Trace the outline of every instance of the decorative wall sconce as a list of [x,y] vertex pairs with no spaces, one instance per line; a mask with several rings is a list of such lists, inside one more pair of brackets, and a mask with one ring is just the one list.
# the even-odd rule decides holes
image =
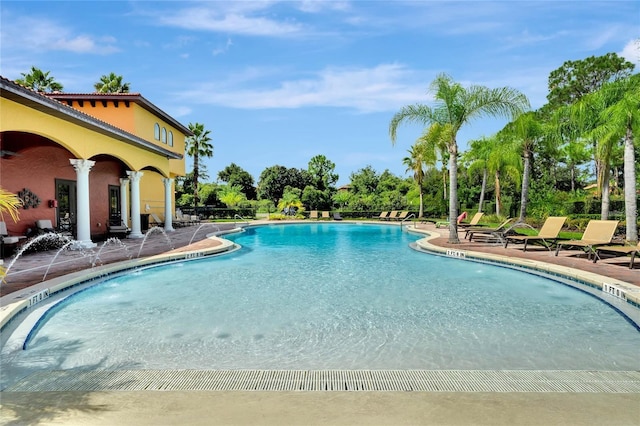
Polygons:
[[32,207],[35,208],[39,206],[41,202],[40,198],[35,194],[28,189],[29,188],[24,188],[22,191],[18,192],[18,196],[22,203],[23,209],[28,209]]

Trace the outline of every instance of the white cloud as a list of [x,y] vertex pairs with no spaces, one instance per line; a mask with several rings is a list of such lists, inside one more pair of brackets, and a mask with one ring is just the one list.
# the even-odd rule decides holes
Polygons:
[[87,53],[105,55],[120,51],[115,45],[116,39],[112,37],[97,37],[85,34],[74,34],[67,26],[63,26],[45,18],[27,17],[19,17],[12,19],[3,19],[3,28],[0,36],[3,48],[8,48],[39,51],[68,51],[78,53]]
[[[418,78],[419,83],[410,83],[415,78],[413,72],[398,64],[384,64],[371,68],[328,68],[314,74],[312,78],[282,81],[277,87],[262,87],[248,88],[252,82],[249,78],[245,78],[241,88],[236,89],[227,81],[207,84],[185,91],[182,95],[194,102],[213,104],[242,109],[299,108],[306,107],[337,107],[350,108],[360,112],[370,112],[396,110],[403,105],[419,102],[423,103],[428,101],[427,88],[424,83],[430,79]],[[258,76],[254,69],[249,75]]]
[[229,38],[224,45],[216,48],[212,51],[212,55],[214,56],[218,56],[219,55],[227,52],[233,44],[230,38]]
[[250,13],[255,12],[257,7],[250,7],[254,3],[234,2],[231,8],[224,9],[224,4],[213,2],[210,7],[205,5],[198,7],[187,8],[173,12],[169,15],[164,15],[159,18],[161,24],[194,30],[201,30],[221,32],[232,34],[259,35],[264,36],[284,36],[297,33],[303,29],[301,25],[294,22],[281,22],[261,16],[250,16]]
[[345,11],[350,9],[350,3],[345,1],[331,0],[304,0],[299,3],[298,9],[304,12],[311,13],[316,13],[321,12],[326,10],[333,11]]
[[640,38],[634,40],[630,40],[624,47],[622,51],[618,55],[637,66],[640,66]]

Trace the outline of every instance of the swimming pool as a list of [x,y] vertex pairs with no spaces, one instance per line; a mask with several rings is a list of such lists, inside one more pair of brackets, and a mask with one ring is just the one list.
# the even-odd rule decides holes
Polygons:
[[637,352],[640,342],[640,332],[607,304],[591,296],[550,280],[506,268],[419,253],[408,246],[420,237],[402,231],[398,226],[319,223],[300,225],[280,225],[249,228],[243,233],[226,236],[244,247],[237,252],[215,258],[169,264],[113,277],[67,299],[49,314],[24,351],[12,344],[2,348],[2,382],[40,370],[81,368],[100,369],[435,369],[640,370]]

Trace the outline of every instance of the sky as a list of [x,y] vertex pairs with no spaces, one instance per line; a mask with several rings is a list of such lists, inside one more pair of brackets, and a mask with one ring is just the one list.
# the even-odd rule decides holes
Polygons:
[[[205,161],[210,182],[216,181],[218,172],[233,162],[251,174],[257,185],[261,171],[275,165],[307,169],[310,158],[322,154],[335,163],[339,186],[348,183],[351,174],[370,165],[380,174],[386,169],[399,176],[409,176],[402,160],[424,129],[415,125],[401,125],[395,146],[389,138],[389,121],[403,106],[417,103],[434,106],[429,84],[442,72],[464,86],[511,87],[527,95],[533,110],[543,106],[547,98],[549,73],[568,61],[614,52],[640,67],[640,1],[620,1],[366,1],[362,0],[244,1],[1,1],[0,6],[0,76],[15,80],[35,66],[50,73],[70,93],[91,93],[95,82],[110,71],[123,76],[133,93],[138,93],[185,125],[200,122],[211,132],[214,155]],[[462,152],[469,141],[494,134],[507,124],[508,119],[479,119],[464,126],[457,137]],[[193,161],[186,159],[189,171]]]

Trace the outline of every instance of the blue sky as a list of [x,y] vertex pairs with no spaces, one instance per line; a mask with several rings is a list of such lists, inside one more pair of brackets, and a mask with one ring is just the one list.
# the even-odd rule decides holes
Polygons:
[[[403,105],[432,102],[427,87],[443,71],[464,85],[510,86],[526,94],[534,110],[545,104],[548,74],[568,60],[578,60],[614,51],[639,66],[640,2],[636,1],[399,1],[200,1],[1,1],[0,75],[14,80],[34,66],[50,72],[64,87],[64,92],[89,93],[102,74],[117,73],[130,83],[131,92],[138,93],[183,123],[200,122],[213,133],[214,157],[205,161],[211,181],[215,181],[218,172],[233,162],[252,174],[257,183],[261,171],[272,165],[305,168],[312,157],[321,153],[335,163],[340,185],[349,182],[349,174],[370,165],[380,173],[387,169],[400,176],[406,175],[402,160],[422,130],[416,126],[400,127],[397,144],[392,146],[387,132],[390,119]],[[472,122],[459,133],[458,141],[463,151],[468,141],[499,131],[507,121],[490,119]]]

